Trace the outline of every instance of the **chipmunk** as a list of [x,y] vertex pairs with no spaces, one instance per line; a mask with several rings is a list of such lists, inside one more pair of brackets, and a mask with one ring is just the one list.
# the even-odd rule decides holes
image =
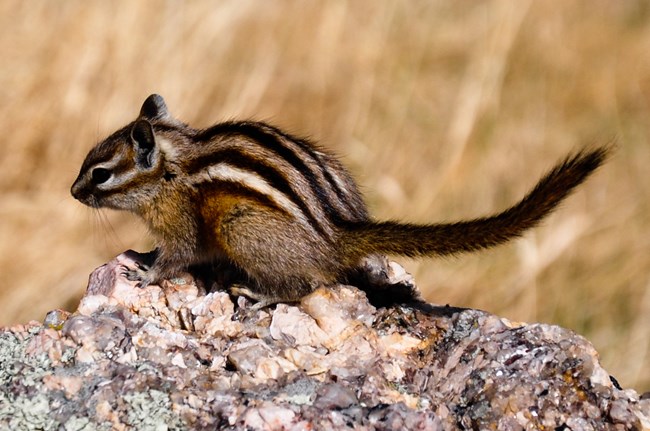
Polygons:
[[306,140],[294,137],[268,124],[249,121],[224,122],[203,130],[194,129],[171,116],[162,97],[154,93],[144,101],[137,119],[112,134],[89,152],[71,189],[72,197],[89,206],[131,211],[142,218],[157,241],[153,264],[126,272],[129,279],[138,281],[141,287],[174,277],[192,265],[223,262],[236,268],[244,275],[245,284],[232,287],[265,304],[298,300],[319,286],[345,282],[351,273],[358,270],[362,260],[374,255],[439,256],[475,251],[505,243],[535,226],[605,161],[609,152],[607,146],[581,151],[558,164],[517,204],[498,214],[466,221],[424,225],[373,220],[353,178],[333,155]]

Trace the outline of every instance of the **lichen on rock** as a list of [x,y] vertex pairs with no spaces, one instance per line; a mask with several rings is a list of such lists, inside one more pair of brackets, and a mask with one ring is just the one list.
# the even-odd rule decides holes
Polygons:
[[[566,329],[544,324],[516,324],[485,312],[419,303],[374,307],[363,291],[343,284],[317,290],[297,304],[283,304],[259,310],[243,297],[236,300],[220,290],[205,294],[190,275],[141,290],[121,275],[123,266],[133,266],[138,255],[127,252],[92,273],[87,292],[74,314],[54,310],[45,320],[0,330],[0,429],[115,429],[119,430],[226,429],[294,430],[311,429],[416,429],[437,430],[470,429],[650,429],[650,399],[643,399],[631,389],[622,390],[599,364],[596,351],[585,339]],[[406,280],[404,272],[391,263],[396,283]]]

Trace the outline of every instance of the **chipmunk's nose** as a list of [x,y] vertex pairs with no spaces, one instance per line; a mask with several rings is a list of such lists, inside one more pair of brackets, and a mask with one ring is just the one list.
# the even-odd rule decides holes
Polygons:
[[72,196],[79,201],[87,205],[88,198],[90,194],[86,187],[84,187],[84,182],[80,174],[71,187],[70,191]]

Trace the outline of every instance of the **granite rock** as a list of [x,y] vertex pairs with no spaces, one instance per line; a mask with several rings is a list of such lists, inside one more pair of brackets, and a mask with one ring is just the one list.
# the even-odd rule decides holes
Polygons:
[[[237,429],[268,430],[347,429],[367,430],[544,429],[585,430],[625,430],[650,429],[650,397],[623,388],[599,365],[597,353],[588,341],[571,331],[552,325],[515,323],[481,311],[414,302],[376,308],[361,289],[342,285],[319,289],[296,304],[282,304],[258,310],[245,297],[234,298],[219,290],[208,293],[189,275],[140,289],[122,275],[125,267],[133,267],[140,256],[129,251],[92,273],[87,291],[75,313],[53,310],[43,321],[0,329],[0,428],[16,430],[128,430]],[[413,281],[393,262],[385,276],[403,288]]]

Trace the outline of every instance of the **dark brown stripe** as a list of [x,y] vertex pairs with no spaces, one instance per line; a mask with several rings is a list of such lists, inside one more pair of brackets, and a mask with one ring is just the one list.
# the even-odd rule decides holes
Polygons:
[[332,222],[337,225],[345,219],[340,213],[332,204],[329,196],[320,184],[316,176],[310,167],[291,149],[284,145],[281,138],[276,134],[265,131],[263,127],[267,127],[274,131],[275,129],[262,123],[246,122],[229,122],[216,125],[199,133],[196,137],[201,140],[208,140],[219,134],[238,134],[247,137],[273,152],[293,166],[295,170],[305,177],[318,201],[323,205],[323,208]]
[[[124,193],[138,186],[138,183],[142,181],[143,175],[140,171],[128,181],[122,183],[109,189],[101,189],[96,186],[96,193],[101,195],[101,197],[108,197],[120,193]],[[113,177],[119,179],[132,172],[136,169],[132,161],[133,155],[129,154],[119,160],[121,161],[113,167],[110,171]]]
[[327,165],[323,161],[321,156],[317,152],[316,148],[307,140],[295,137],[284,132],[272,126],[268,125],[266,126],[270,128],[276,133],[291,141],[295,142],[302,150],[306,152],[319,167],[323,175],[338,198],[339,202],[345,206],[349,212],[356,214],[357,213],[357,209],[354,204],[348,201],[348,197],[344,190],[341,189],[336,181],[331,174]]
[[262,178],[272,187],[287,196],[300,210],[307,218],[312,226],[322,235],[329,239],[331,234],[327,231],[318,218],[309,207],[304,200],[292,187],[288,179],[278,170],[253,157],[239,149],[231,148],[226,148],[205,155],[192,160],[187,169],[188,174],[192,175],[216,165],[224,163],[229,165],[246,171],[255,173]]

